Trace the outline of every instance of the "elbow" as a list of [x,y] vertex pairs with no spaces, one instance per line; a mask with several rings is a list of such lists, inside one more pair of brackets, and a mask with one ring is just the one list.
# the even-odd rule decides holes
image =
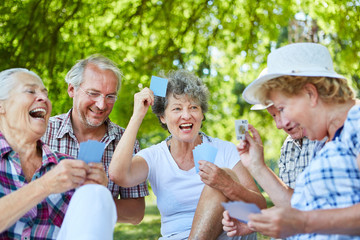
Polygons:
[[126,188],[131,187],[135,186],[130,182],[126,180],[129,179],[125,176],[120,174],[114,174],[113,172],[109,171],[109,176],[110,180],[114,182],[114,183],[118,185]]
[[130,219],[128,219],[125,221],[122,219],[118,219],[117,222],[120,223],[125,223],[123,222],[128,223],[133,225],[137,225],[140,224],[144,217],[144,214],[143,216],[135,217],[134,217]]
[[134,218],[129,222],[133,225],[137,225],[140,224],[144,217],[144,215],[143,215],[141,216],[139,216]]
[[262,199],[261,200],[258,207],[261,209],[266,209],[267,207],[267,203],[265,197],[261,194]]
[[123,182],[124,182],[124,178],[120,175],[122,174],[116,174],[109,170],[109,176],[110,180],[114,182],[116,184],[124,187]]

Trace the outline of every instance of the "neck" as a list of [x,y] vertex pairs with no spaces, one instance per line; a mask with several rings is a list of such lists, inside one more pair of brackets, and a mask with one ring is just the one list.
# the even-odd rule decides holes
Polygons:
[[198,145],[202,143],[202,139],[200,135],[196,135],[198,136],[191,142],[186,142],[180,141],[173,137],[170,139],[168,143],[169,149],[174,158],[176,157],[182,159],[190,161],[194,161],[193,160],[192,150]]
[[25,156],[34,155],[38,154],[37,149],[37,141],[41,138],[38,136],[29,136],[31,135],[27,133],[29,132],[24,132],[24,129],[11,127],[6,127],[7,125],[2,122],[0,124],[0,130],[8,143],[14,151],[18,153],[20,157],[21,156],[23,155]]
[[327,129],[328,131],[328,137],[329,141],[332,140],[335,135],[336,131],[343,125],[347,117],[349,110],[356,104],[355,100],[350,100],[345,103],[341,104],[336,104],[328,105],[329,110],[328,119]]

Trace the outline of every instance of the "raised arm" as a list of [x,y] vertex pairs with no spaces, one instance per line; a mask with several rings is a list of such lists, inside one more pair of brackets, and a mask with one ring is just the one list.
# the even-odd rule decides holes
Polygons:
[[243,165],[247,168],[250,174],[255,178],[258,183],[264,190],[268,194],[270,198],[276,206],[283,206],[287,207],[291,205],[290,204],[291,197],[293,193],[293,189],[290,188],[280,180],[280,178],[265,164],[264,159],[264,155],[262,143],[260,136],[256,129],[251,125],[249,123],[249,129],[253,136],[246,132],[246,140],[241,142],[237,147],[241,157],[241,161]]
[[145,181],[147,176],[148,170],[148,166],[146,162],[142,157],[136,156],[133,159],[133,150],[136,139],[137,134],[143,120],[150,105],[153,105],[154,101],[154,96],[152,91],[148,88],[144,88],[141,92],[134,94],[134,107],[133,114],[124,133],[119,142],[116,148],[109,167],[109,175],[110,179],[120,186],[125,187],[131,187],[139,184]]
[[66,160],[62,160],[56,167],[38,179],[31,182],[27,185],[12,193],[4,196],[0,200],[0,232],[2,232],[11,226],[31,209],[44,199],[51,194],[64,192],[77,187],[84,183],[87,173],[89,170],[88,166],[82,161]]

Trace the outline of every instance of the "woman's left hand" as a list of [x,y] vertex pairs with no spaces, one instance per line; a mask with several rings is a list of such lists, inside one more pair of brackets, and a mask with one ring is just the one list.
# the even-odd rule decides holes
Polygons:
[[200,160],[199,163],[199,174],[202,181],[207,185],[211,187],[217,189],[221,190],[220,189],[225,186],[229,186],[229,183],[233,181],[230,175],[224,170],[212,163],[204,160]]
[[86,180],[83,185],[88,184],[99,184],[104,186],[107,187],[108,183],[108,179],[105,171],[103,167],[102,163],[89,163],[90,169],[88,173],[87,172]]

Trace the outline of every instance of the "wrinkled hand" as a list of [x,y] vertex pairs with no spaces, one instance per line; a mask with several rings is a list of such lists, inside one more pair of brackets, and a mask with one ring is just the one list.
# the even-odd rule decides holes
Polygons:
[[300,211],[296,209],[290,207],[286,208],[273,207],[265,210],[262,210],[260,214],[253,214],[249,215],[249,220],[248,225],[251,230],[259,232],[265,235],[270,236],[276,238],[285,238],[297,234],[305,232],[306,219],[305,212]]
[[82,185],[85,181],[89,167],[84,161],[66,159],[59,162],[53,169],[46,173],[43,177],[39,178],[39,180],[44,188],[51,194],[56,193],[61,193],[78,187]]
[[224,170],[212,163],[204,160],[200,160],[199,163],[199,174],[202,181],[207,185],[213,188],[220,190],[225,187],[229,186],[232,181],[233,183],[233,180],[229,174]]
[[264,159],[264,155],[262,141],[260,136],[256,129],[250,124],[249,123],[248,127],[251,132],[253,136],[251,136],[247,131],[245,135],[245,140],[241,140],[237,147],[238,152],[239,152],[242,164],[246,167],[251,174],[254,175],[253,173],[260,167],[265,167],[266,165]]
[[146,87],[142,90],[134,95],[134,103],[133,116],[137,116],[142,119],[143,119],[147,112],[148,108],[154,104],[154,95],[153,91]]
[[104,185],[106,188],[108,184],[108,179],[105,171],[103,167],[102,163],[89,163],[89,168],[90,166],[89,172],[87,172],[86,180],[85,181],[82,185],[89,184],[97,184]]
[[224,211],[223,214],[222,225],[223,223],[223,230],[227,232],[227,236],[231,237],[236,236],[240,236],[249,234],[253,232],[246,224],[234,218],[230,217],[228,211]]

